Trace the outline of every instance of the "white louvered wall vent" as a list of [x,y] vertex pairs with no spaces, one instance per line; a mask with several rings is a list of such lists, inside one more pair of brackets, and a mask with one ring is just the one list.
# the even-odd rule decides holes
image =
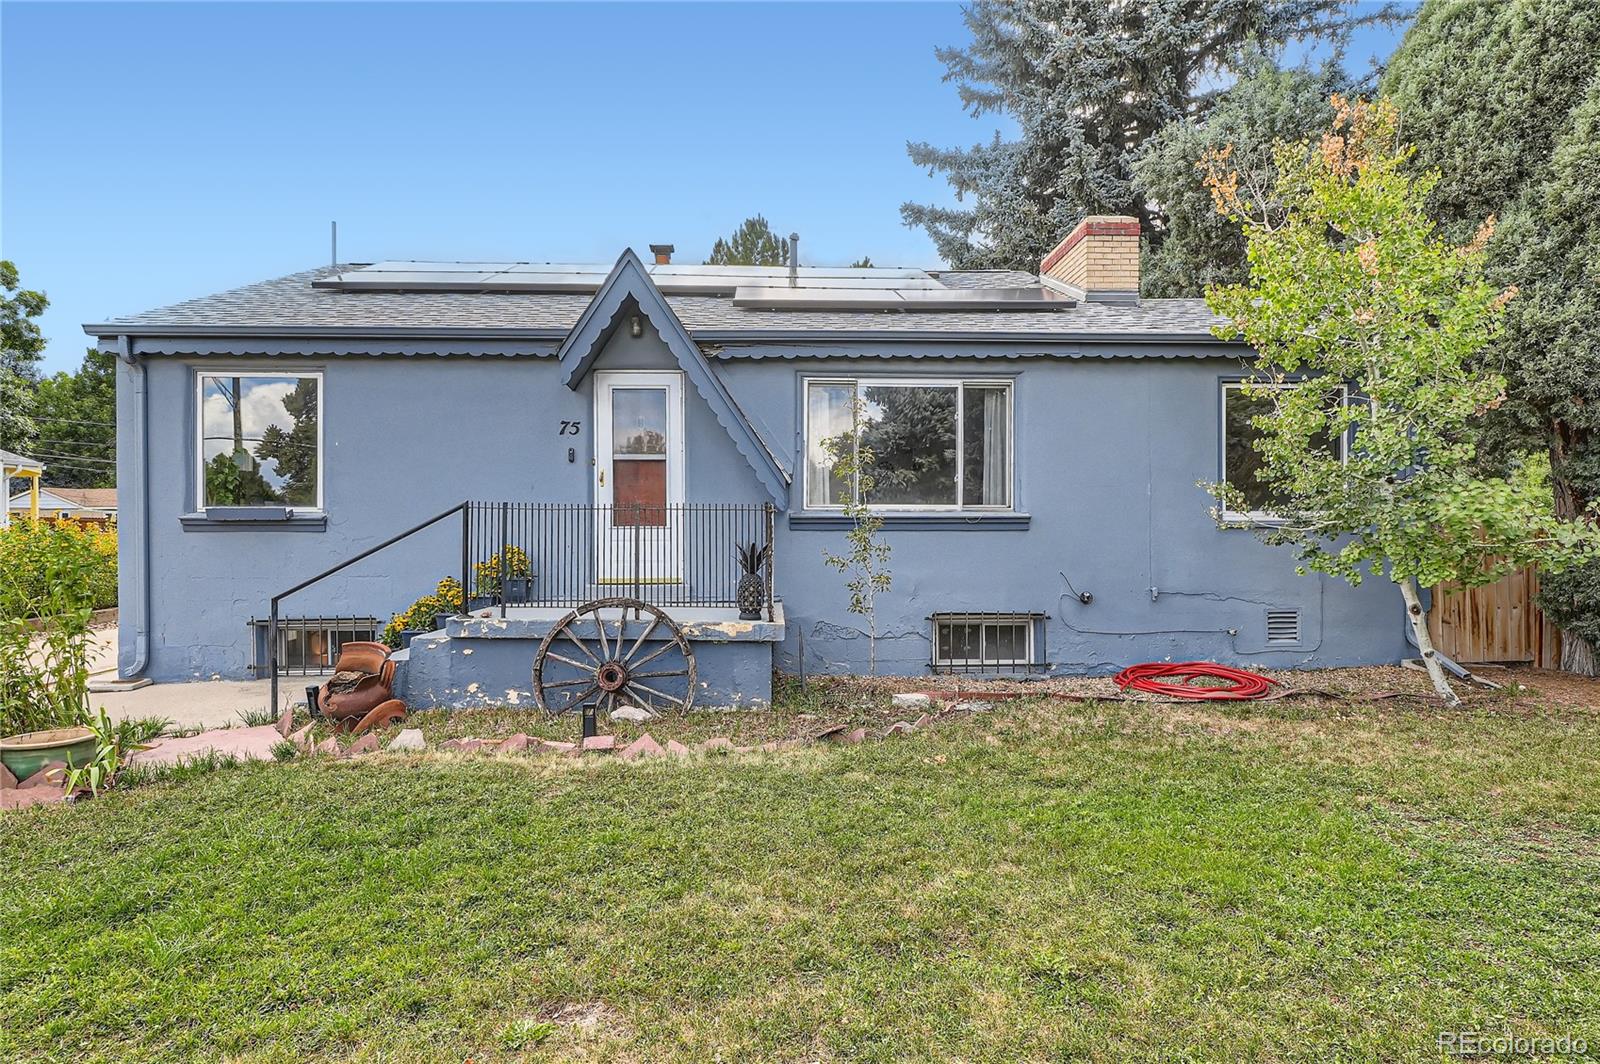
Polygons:
[[1300,625],[1300,612],[1296,610],[1267,610],[1266,615],[1267,645],[1295,645],[1301,642]]

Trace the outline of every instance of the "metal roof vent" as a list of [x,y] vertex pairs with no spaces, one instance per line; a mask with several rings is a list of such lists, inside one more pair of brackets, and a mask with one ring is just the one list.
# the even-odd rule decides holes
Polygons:
[[1266,644],[1271,645],[1297,645],[1301,642],[1300,621],[1300,610],[1274,610],[1268,609],[1266,613]]

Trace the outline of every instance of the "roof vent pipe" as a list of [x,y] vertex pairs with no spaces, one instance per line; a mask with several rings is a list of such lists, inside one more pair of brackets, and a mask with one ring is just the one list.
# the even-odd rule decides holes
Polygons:
[[788,257],[789,275],[789,281],[790,287],[798,287],[798,247],[799,237],[798,233],[791,233],[789,237]]

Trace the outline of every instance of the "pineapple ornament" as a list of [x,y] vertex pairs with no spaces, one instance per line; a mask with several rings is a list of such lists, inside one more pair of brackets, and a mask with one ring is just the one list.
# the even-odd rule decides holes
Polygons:
[[740,611],[739,616],[741,620],[760,620],[765,602],[765,584],[761,571],[768,555],[769,548],[759,546],[753,542],[747,546],[735,547],[742,573],[736,588],[736,602]]

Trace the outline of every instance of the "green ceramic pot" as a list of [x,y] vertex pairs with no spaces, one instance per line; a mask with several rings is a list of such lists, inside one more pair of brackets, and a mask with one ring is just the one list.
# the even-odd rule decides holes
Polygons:
[[25,733],[0,739],[0,760],[20,783],[52,761],[61,761],[75,767],[87,764],[93,760],[97,749],[97,739],[94,732],[86,727],[71,727]]

